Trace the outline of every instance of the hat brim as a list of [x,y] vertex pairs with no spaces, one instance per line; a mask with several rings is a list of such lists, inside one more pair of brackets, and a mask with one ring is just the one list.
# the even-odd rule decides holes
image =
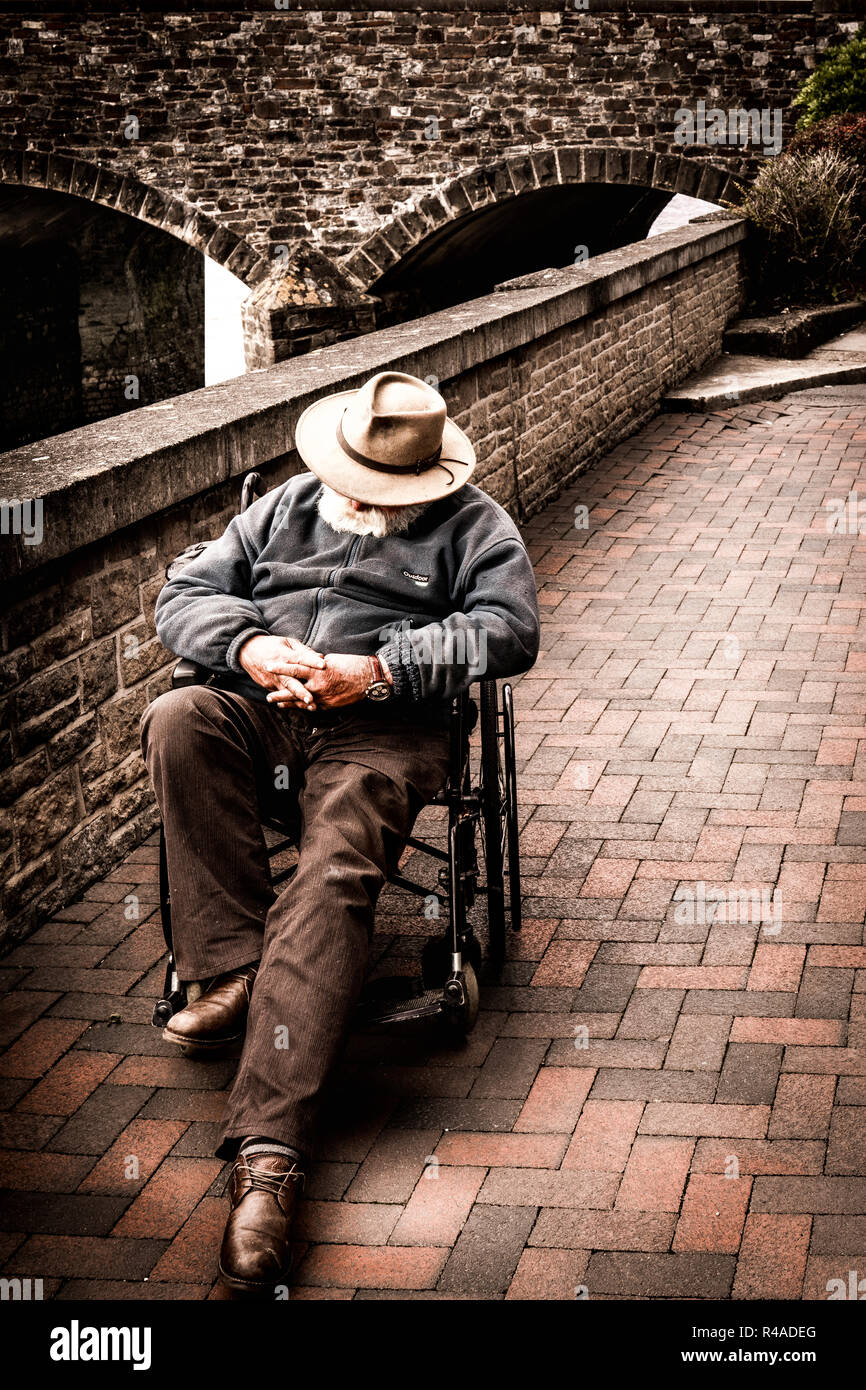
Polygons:
[[456,492],[467,482],[475,467],[475,453],[469,438],[452,420],[446,419],[443,432],[442,463],[419,474],[381,472],[354,461],[342,450],[337,438],[337,426],[347,405],[357,392],[353,390],[328,396],[307,407],[298,420],[295,431],[295,446],[303,462],[326,485],[342,495],[374,506],[400,506],[429,502]]

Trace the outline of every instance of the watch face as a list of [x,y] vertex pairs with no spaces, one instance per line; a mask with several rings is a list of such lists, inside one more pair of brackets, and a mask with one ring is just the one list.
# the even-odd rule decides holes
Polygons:
[[379,701],[390,698],[391,691],[390,687],[386,681],[376,681],[371,684],[366,693],[367,698],[372,700]]

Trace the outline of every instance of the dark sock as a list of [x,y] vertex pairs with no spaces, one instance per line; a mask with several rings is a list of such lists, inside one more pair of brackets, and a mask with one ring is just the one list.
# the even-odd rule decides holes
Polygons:
[[301,1170],[305,1167],[305,1158],[298,1150],[282,1142],[270,1139],[264,1136],[252,1136],[243,1140],[238,1151],[238,1156],[243,1155],[249,1157],[254,1154],[265,1153],[278,1153],[293,1160]]

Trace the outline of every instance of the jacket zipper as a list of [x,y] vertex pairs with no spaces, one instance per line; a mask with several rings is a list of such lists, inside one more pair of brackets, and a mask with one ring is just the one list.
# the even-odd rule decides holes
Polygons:
[[341,569],[347,568],[351,565],[352,561],[363,538],[361,535],[356,535],[353,539],[350,549],[344,564],[336,567],[327,578],[329,586],[334,575]]
[[327,576],[325,585],[317,591],[312,619],[304,640],[305,644],[312,639],[319,616],[322,596],[326,588],[330,588],[335,575],[341,570],[350,566],[360,544],[364,536],[356,535],[353,539],[345,562],[335,567]]

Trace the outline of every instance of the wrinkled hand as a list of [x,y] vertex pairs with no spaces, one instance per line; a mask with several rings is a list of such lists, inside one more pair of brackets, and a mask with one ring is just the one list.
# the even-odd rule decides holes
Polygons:
[[[324,658],[324,669],[313,670],[303,678],[307,699],[302,706],[307,709],[340,707],[357,702],[363,698],[371,680],[371,670],[368,658],[362,656],[329,653]],[[301,704],[290,688],[273,690],[267,697],[268,701],[282,706]]]
[[306,688],[306,682],[314,675],[320,675],[326,664],[322,655],[293,638],[260,635],[248,639],[241,648],[237,660],[253,681],[272,693],[281,696],[279,703],[309,708],[315,707],[313,697]]

